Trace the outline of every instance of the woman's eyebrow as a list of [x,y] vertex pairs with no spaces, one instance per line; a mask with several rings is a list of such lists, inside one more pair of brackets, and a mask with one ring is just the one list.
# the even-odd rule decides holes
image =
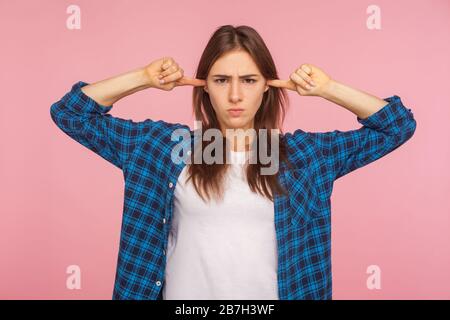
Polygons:
[[[213,77],[230,78],[233,76],[221,74],[216,74],[211,76]],[[260,76],[257,74],[247,74],[249,75],[243,75],[238,77],[242,79],[244,78],[247,78],[255,76],[258,77]]]

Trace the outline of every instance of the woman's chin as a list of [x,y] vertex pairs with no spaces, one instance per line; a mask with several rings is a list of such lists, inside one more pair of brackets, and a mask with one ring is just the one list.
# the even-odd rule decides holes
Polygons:
[[230,117],[228,120],[229,125],[235,127],[241,127],[247,124],[247,122],[245,118],[243,117]]

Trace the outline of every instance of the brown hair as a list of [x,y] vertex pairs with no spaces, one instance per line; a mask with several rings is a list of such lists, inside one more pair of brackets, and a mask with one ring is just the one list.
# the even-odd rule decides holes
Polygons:
[[[225,25],[218,28],[211,37],[200,59],[196,73],[196,79],[206,79],[210,69],[216,60],[226,53],[238,50],[245,50],[253,59],[265,79],[278,79],[277,71],[271,55],[263,40],[256,30],[248,26],[242,26],[234,27],[230,25]],[[286,107],[289,103],[288,96],[285,89],[271,87],[264,93],[261,105],[254,117],[254,128],[256,132],[254,143],[258,146],[257,142],[259,129],[267,129],[267,152],[272,155],[270,139],[271,129],[278,129],[282,134],[282,125],[286,112]],[[199,164],[195,164],[193,158],[197,151],[191,153],[191,163],[188,167],[189,176],[188,180],[192,178],[193,184],[200,197],[205,201],[205,197],[211,200],[210,191],[216,200],[223,197],[223,181],[229,165],[224,161],[220,163],[207,164],[203,161]],[[259,170],[263,167],[257,155],[257,163],[248,164],[246,168],[247,181],[251,190],[260,194],[273,201],[273,192],[286,194],[286,190],[277,182],[278,171],[276,175],[261,175]],[[193,111],[196,121],[201,121],[202,135],[204,130],[212,128],[221,129],[208,93],[201,86],[193,88]],[[279,139],[279,163],[284,162],[289,166],[284,139]],[[204,148],[211,142],[205,142],[200,138],[199,150],[203,153]],[[223,137],[223,150],[226,150],[226,138]],[[223,156],[227,156],[224,151]]]

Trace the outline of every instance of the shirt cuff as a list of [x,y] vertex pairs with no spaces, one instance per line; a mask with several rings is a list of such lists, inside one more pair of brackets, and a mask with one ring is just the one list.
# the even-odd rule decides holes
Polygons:
[[98,113],[103,114],[108,112],[112,109],[113,105],[107,106],[102,105],[98,103],[90,97],[85,94],[81,89],[83,87],[90,84],[82,81],[79,81],[73,85],[70,92],[67,93],[62,99],[66,106],[74,110],[79,114],[92,113]]
[[393,96],[383,99],[389,103],[373,114],[366,118],[362,119],[357,116],[357,121],[363,125],[372,128],[383,128],[389,126],[393,122],[401,118],[405,118],[412,117],[411,109],[406,108],[403,104],[400,97],[394,94]]

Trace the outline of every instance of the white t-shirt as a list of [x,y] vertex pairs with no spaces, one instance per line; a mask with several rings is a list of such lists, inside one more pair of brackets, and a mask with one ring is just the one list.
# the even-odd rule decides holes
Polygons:
[[203,202],[193,187],[192,180],[185,184],[187,166],[185,166],[178,179],[174,195],[174,210],[166,257],[165,281],[163,291],[163,300],[177,300],[184,299],[193,300],[210,299],[214,300],[221,299],[227,300],[244,299],[278,300],[277,271],[277,248],[274,218],[274,206],[272,201],[251,191],[246,181],[244,163],[248,158],[248,152],[231,152],[231,166],[227,175],[225,193],[223,202],[217,202],[213,199],[208,203]]

